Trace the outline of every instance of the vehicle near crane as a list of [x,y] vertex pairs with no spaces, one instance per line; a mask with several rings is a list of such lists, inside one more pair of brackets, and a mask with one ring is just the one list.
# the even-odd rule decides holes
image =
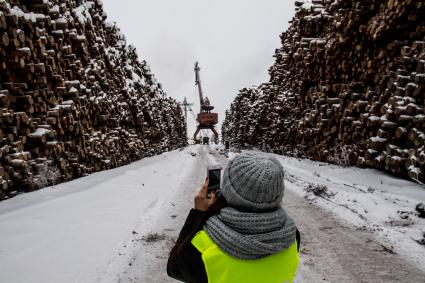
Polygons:
[[[218,113],[210,112],[215,108],[211,104],[209,99],[205,95],[205,99],[204,96],[200,76],[200,68],[198,62],[196,62],[194,72],[195,70],[195,84],[198,88],[199,97],[200,101],[200,111],[197,116],[197,121],[198,123],[197,128],[194,134],[194,141],[198,143],[202,142],[197,138],[197,136],[201,130],[211,130],[214,134],[214,141],[217,145],[219,139],[218,138],[218,134],[216,130],[215,131],[215,126],[218,122]],[[204,137],[202,141],[204,144],[209,142]]]

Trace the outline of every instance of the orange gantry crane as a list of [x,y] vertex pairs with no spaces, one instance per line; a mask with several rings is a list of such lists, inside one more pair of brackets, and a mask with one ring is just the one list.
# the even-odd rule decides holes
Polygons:
[[195,70],[195,79],[196,77],[195,83],[198,87],[199,96],[200,102],[200,111],[197,115],[197,121],[198,123],[197,128],[194,134],[194,138],[195,142],[201,142],[197,138],[197,136],[201,130],[211,130],[214,134],[214,141],[217,145],[219,139],[218,138],[218,134],[216,130],[215,131],[215,126],[218,122],[218,113],[214,113],[210,112],[215,108],[210,103],[208,97],[204,97],[200,77],[200,68],[198,62],[196,62],[194,72]]

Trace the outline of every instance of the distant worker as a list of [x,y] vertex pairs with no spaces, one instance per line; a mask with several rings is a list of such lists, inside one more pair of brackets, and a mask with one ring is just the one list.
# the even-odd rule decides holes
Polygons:
[[221,190],[211,194],[209,199],[207,195],[208,177],[196,196],[194,207],[190,212],[177,241],[170,253],[167,266],[167,272],[169,276],[184,282],[197,283],[272,283],[293,282],[299,262],[299,253],[300,235],[292,219],[281,206],[282,199],[284,194],[284,171],[282,165],[273,157],[259,153],[242,153],[228,163],[224,171]]

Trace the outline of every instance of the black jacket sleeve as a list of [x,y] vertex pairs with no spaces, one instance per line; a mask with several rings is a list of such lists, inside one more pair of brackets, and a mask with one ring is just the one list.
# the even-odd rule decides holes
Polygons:
[[[208,281],[204,264],[200,252],[188,241],[183,246],[179,254],[169,257],[167,265],[167,275],[182,282],[191,283],[207,283]],[[177,240],[176,245],[181,244],[189,234],[191,234],[199,223],[202,216],[203,216],[204,212],[198,210],[192,209],[189,214]],[[201,224],[197,229],[199,232],[203,228]]]

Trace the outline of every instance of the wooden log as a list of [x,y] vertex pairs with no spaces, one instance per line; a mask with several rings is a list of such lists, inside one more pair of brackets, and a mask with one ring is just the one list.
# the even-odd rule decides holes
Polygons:
[[8,47],[10,43],[9,37],[7,33],[5,31],[2,35],[2,37],[1,42],[4,47]]

